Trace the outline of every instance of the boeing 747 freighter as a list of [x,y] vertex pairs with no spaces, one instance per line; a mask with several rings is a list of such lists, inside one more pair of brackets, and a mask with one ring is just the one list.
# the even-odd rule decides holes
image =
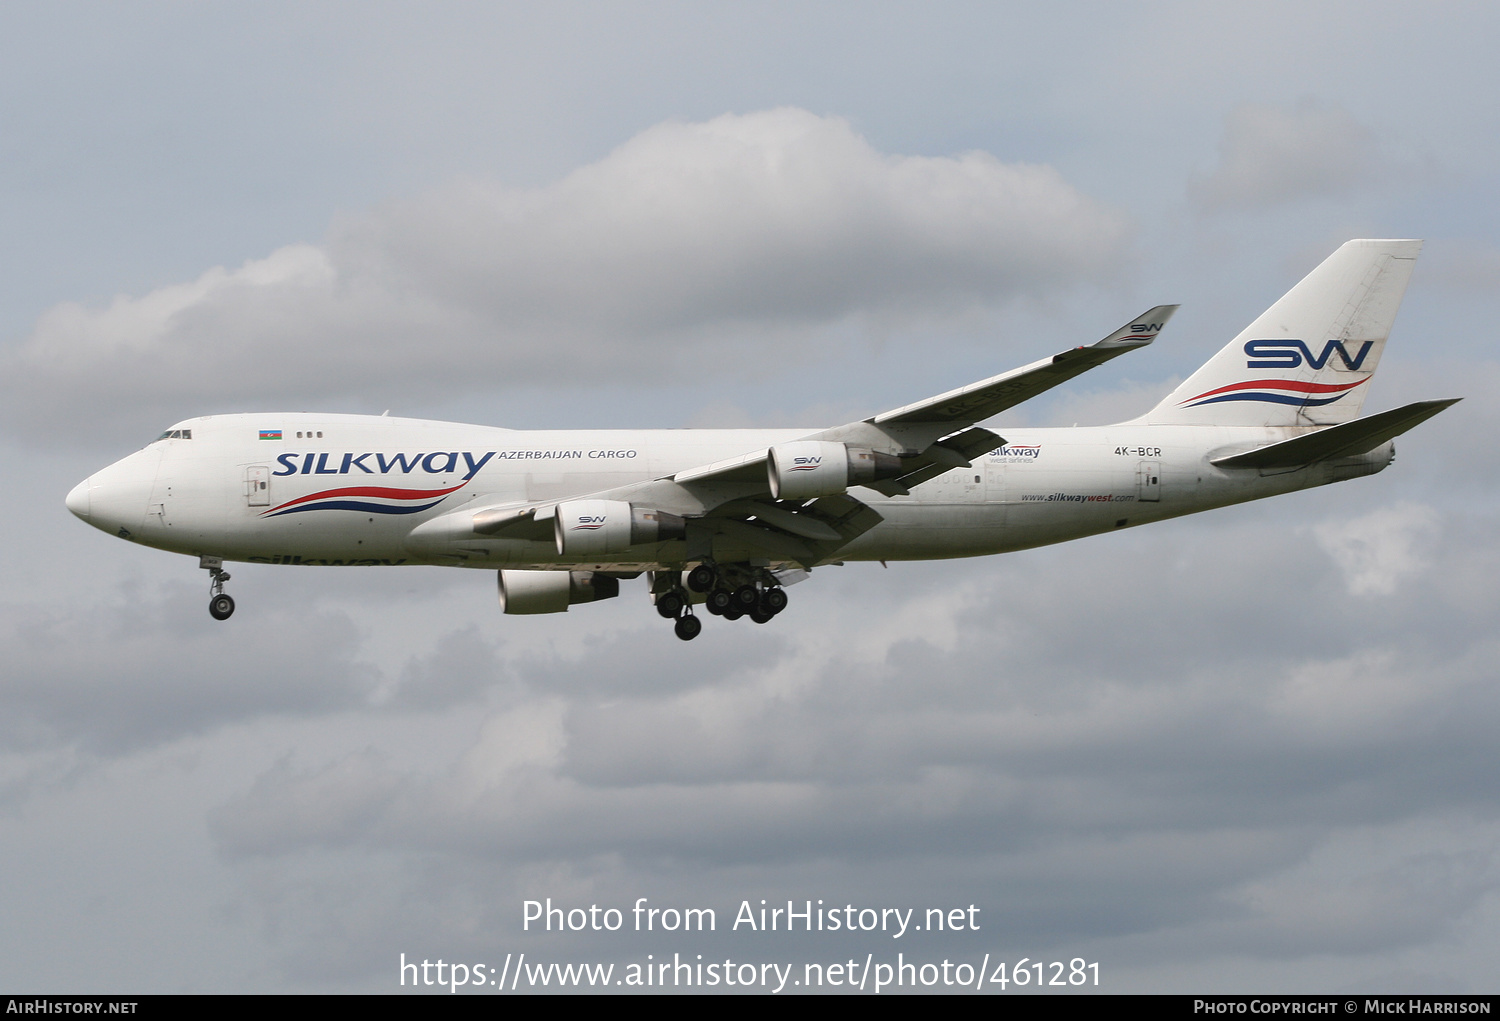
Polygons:
[[152,443],[81,482],[65,500],[74,515],[119,538],[194,557],[210,574],[210,614],[222,621],[234,612],[225,561],[288,565],[449,565],[497,571],[501,605],[510,614],[548,613],[618,595],[621,582],[645,574],[655,608],[685,641],[701,633],[700,607],[723,618],[767,622],[787,606],[785,587],[823,564],[992,556],[1377,473],[1393,460],[1393,438],[1456,402],[1436,399],[1358,418],[1422,242],[1411,240],[1354,240],[1342,246],[1154,408],[1137,419],[1106,427],[993,431],[980,423],[1107,361],[1152,343],[1177,306],[1157,306],[1100,341],[859,421],[817,430],[530,431],[385,417],[278,413],[215,415],[175,423]]

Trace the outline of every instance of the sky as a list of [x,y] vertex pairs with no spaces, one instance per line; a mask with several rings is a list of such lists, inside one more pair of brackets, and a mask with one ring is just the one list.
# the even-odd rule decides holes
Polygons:
[[[1085,960],[1106,992],[1492,992],[1500,941],[1500,698],[1497,657],[1500,360],[1489,341],[1500,307],[1500,89],[1492,59],[1500,12],[1484,4],[441,4],[16,4],[0,7],[0,431],[12,526],[0,560],[0,989],[15,992],[401,992],[404,960],[647,963],[669,958],[791,963]],[[771,625],[710,625],[696,642],[678,642],[634,582],[617,599],[546,617],[503,617],[489,571],[232,566],[233,620],[211,621],[197,564],[90,530],[62,505],[70,487],[185,417],[294,409],[396,415],[521,428],[829,426],[903,404],[1098,338],[1156,303],[1184,304],[1159,341],[1002,416],[998,425],[1108,424],[1144,412],[1343,241],[1359,236],[1427,239],[1366,411],[1437,397],[1466,400],[1398,441],[1395,464],[1372,478],[996,559],[819,568]],[[975,911],[957,931],[757,932],[733,921],[767,905]],[[620,931],[526,929],[527,901],[622,911]],[[714,909],[714,933],[635,932],[632,907]]]

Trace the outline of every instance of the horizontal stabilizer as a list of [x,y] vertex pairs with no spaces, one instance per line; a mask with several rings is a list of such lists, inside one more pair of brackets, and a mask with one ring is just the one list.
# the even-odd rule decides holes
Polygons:
[[1284,468],[1301,466],[1332,458],[1354,456],[1365,453],[1410,429],[1456,403],[1459,398],[1421,402],[1309,433],[1243,453],[1213,459],[1211,463],[1221,468]]

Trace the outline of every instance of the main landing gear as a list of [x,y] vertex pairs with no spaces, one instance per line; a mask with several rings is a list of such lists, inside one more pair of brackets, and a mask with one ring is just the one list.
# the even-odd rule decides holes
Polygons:
[[747,616],[757,623],[766,623],[786,608],[788,601],[786,594],[768,570],[739,564],[716,565],[703,563],[686,572],[657,572],[653,576],[656,609],[662,617],[675,620],[674,631],[685,642],[701,634],[702,622],[692,612],[693,594],[701,595],[706,611],[730,621]]
[[211,617],[221,621],[226,620],[234,613],[235,605],[233,598],[223,592],[223,584],[230,580],[230,575],[222,569],[222,559],[204,556],[200,558],[200,567],[209,571],[211,580],[209,610]]

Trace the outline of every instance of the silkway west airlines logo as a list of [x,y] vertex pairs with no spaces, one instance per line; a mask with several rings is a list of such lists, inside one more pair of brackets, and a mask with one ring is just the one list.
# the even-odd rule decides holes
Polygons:
[[[1320,406],[1333,403],[1370,379],[1366,377],[1347,383],[1324,383],[1279,379],[1264,379],[1245,381],[1213,389],[1180,402],[1180,406],[1197,406],[1222,402],[1249,401],[1300,406]],[[1342,341],[1328,340],[1318,356],[1300,339],[1278,340],[1264,339],[1249,341],[1244,346],[1248,368],[1269,368],[1292,369],[1306,364],[1315,370],[1322,370],[1335,353],[1349,371],[1359,370],[1375,341],[1364,341],[1352,359]]]
[[449,494],[463,487],[467,482],[462,482],[455,486],[433,490],[420,490],[370,486],[347,487],[314,493],[291,500],[263,512],[264,517],[319,510],[350,510],[365,513],[394,514],[409,514],[421,512],[437,505]]
[[1197,406],[1223,402],[1252,401],[1300,406],[1320,406],[1330,404],[1342,398],[1346,393],[1368,381],[1368,377],[1355,382],[1346,384],[1322,384],[1290,380],[1265,379],[1241,382],[1218,388],[1180,402],[1180,406]]

